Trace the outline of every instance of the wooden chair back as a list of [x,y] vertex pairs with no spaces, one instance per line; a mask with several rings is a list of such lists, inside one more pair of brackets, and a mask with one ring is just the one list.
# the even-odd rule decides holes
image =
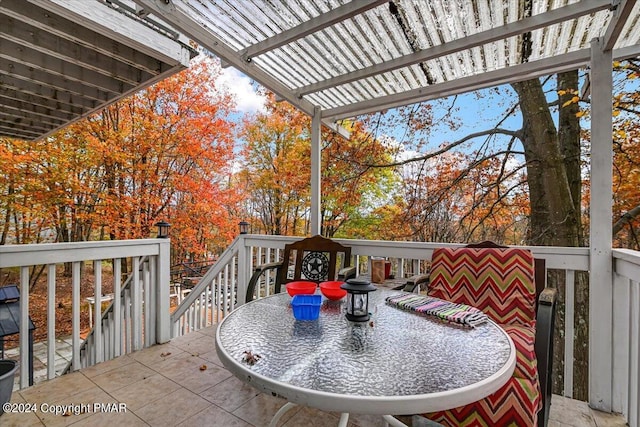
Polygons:
[[286,244],[283,255],[283,264],[278,273],[278,284],[285,284],[292,281],[301,280],[312,281],[318,283],[325,281],[337,280],[337,271],[350,266],[351,258],[351,248],[344,246],[337,242],[319,235],[315,235],[290,244]]

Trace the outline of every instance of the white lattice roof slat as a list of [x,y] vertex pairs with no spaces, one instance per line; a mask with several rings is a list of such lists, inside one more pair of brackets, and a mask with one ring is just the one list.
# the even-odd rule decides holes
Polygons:
[[[635,0],[550,0],[527,2],[519,0],[125,0],[88,0],[80,3],[88,7],[125,9],[134,5],[133,23],[139,14],[156,23],[163,21],[164,31],[184,35],[219,57],[224,64],[235,67],[309,115],[319,107],[325,124],[336,128],[328,120],[347,117],[391,107],[583,66],[588,62],[591,40],[602,36],[615,46],[614,58],[637,56],[640,52],[640,7]],[[62,67],[61,61],[69,62],[69,52],[54,52],[46,61],[38,55],[47,45],[29,44],[27,22],[20,32],[2,33],[3,52],[12,47],[31,51],[29,56],[16,56],[11,73],[7,73],[9,63],[0,57],[0,72],[4,77],[0,101],[6,114],[0,127],[6,130],[8,123],[28,137],[37,137],[45,129],[55,129],[138,87],[135,75],[148,75],[147,84],[165,74],[155,74],[154,60],[114,58],[118,64],[85,63],[86,69],[66,76],[67,93],[56,110],[47,98],[64,83],[55,72],[47,76],[49,88],[38,91],[40,82],[31,82],[21,90],[40,93],[26,104],[15,105],[9,98],[17,96],[19,76],[28,74],[30,68]],[[20,0],[1,0],[0,19],[14,19],[7,10],[24,3]],[[51,10],[63,8],[64,0],[28,0],[28,5],[43,5]],[[116,80],[109,80],[110,70],[120,70]],[[132,40],[138,50],[145,46],[140,40]],[[130,27],[117,37],[135,34]],[[20,112],[30,108],[30,114],[20,117]],[[116,87],[114,81],[121,82],[125,90]],[[82,62],[82,57],[74,57],[73,62]],[[81,82],[80,75],[90,76]]]

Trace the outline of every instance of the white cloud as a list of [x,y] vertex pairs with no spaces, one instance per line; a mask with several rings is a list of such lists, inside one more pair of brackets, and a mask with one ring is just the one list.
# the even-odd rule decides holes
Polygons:
[[216,82],[219,87],[227,90],[235,99],[237,110],[242,113],[256,113],[265,111],[265,98],[256,92],[256,89],[251,79],[234,68],[229,67],[222,70],[220,75]]

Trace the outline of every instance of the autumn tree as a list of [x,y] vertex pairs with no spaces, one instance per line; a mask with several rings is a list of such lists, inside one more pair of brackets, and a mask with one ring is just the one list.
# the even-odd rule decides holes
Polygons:
[[[389,161],[395,149],[389,142],[373,137],[362,122],[343,123],[350,133],[348,140],[326,129],[323,133],[322,160],[321,172],[322,176],[321,212],[322,224],[322,234],[328,237],[340,236],[345,237],[362,237],[362,231],[357,231],[355,227],[343,227],[351,221],[358,221],[359,225],[370,220],[372,226],[377,222],[375,218],[385,220],[390,218],[385,207],[390,208],[399,201],[394,199],[394,188],[400,181],[400,177],[392,170],[373,168],[370,165]],[[387,228],[387,231],[398,231],[397,227]],[[385,238],[393,238],[394,233],[388,233]],[[375,231],[375,235],[381,237],[380,231]],[[373,238],[370,234],[364,234],[368,238]]]
[[244,153],[245,164],[240,179],[245,182],[250,195],[251,205],[248,209],[259,224],[259,230],[267,234],[282,235],[306,234],[307,226],[305,219],[308,209],[310,172],[309,120],[305,115],[288,104],[276,102],[273,95],[268,95],[264,113],[259,113],[254,117],[245,119],[241,135],[246,142]]
[[[215,80],[220,68],[212,61],[205,58],[193,64],[190,68],[143,91],[112,105],[101,112],[67,128],[50,138],[25,145],[13,139],[3,150],[22,162],[12,163],[11,180],[5,183],[2,201],[5,215],[18,217],[20,197],[38,207],[46,229],[55,230],[55,241],[78,241],[103,238],[116,239],[144,238],[153,235],[153,224],[164,219],[172,224],[172,255],[179,259],[208,256],[221,250],[236,233],[237,219],[233,217],[231,208],[240,202],[241,195],[229,186],[234,142],[234,126],[229,116],[233,110],[233,100],[228,94],[216,89]],[[26,221],[26,217],[8,228],[18,231]],[[21,244],[32,242],[20,237]]]
[[[308,117],[286,103],[275,102],[274,96],[269,94],[265,112],[246,120],[241,134],[246,142],[245,166],[240,176],[251,196],[251,205],[248,209],[259,224],[258,229],[268,234],[301,235],[309,233],[310,179],[310,121]],[[371,168],[369,164],[389,160],[391,148],[372,136],[361,123],[344,123],[352,135],[347,140],[324,128],[322,135],[322,158],[321,233],[329,238],[338,235],[345,237],[353,237],[344,234],[346,230],[355,231],[346,223],[363,218],[363,214],[376,208],[391,190],[395,178],[392,172]]]
[[42,202],[43,197],[32,197],[33,194],[39,194],[45,190],[41,179],[38,165],[42,156],[42,151],[48,148],[41,142],[30,142],[7,138],[0,138],[0,212],[2,220],[0,244],[13,244],[36,243],[40,242],[44,235],[44,231],[48,226],[46,220],[48,213]]
[[524,177],[519,167],[511,167],[506,171],[503,164],[495,159],[483,159],[475,164],[469,154],[449,152],[434,158],[410,164],[404,184],[405,198],[408,202],[407,208],[401,217],[403,222],[411,223],[412,235],[418,241],[452,242],[489,240],[522,242],[525,236],[528,207],[522,189]]
[[637,123],[640,117],[640,94],[637,90],[637,80],[640,76],[640,61],[634,59],[626,61],[613,63],[618,77],[614,82],[617,91],[614,97],[613,111],[614,117],[613,142],[614,154],[614,201],[613,210],[614,220],[613,229],[614,245],[620,247],[640,250],[640,128]]

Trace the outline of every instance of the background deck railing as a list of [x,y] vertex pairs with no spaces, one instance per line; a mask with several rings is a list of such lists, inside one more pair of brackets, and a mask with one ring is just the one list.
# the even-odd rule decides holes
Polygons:
[[[244,303],[245,291],[253,269],[256,265],[280,260],[284,245],[298,239],[294,237],[258,235],[240,235],[224,252],[171,313],[169,306],[169,240],[163,239],[73,244],[0,246],[0,267],[19,267],[21,273],[22,315],[25,320],[28,315],[28,300],[29,266],[44,264],[50,273],[56,265],[65,262],[73,262],[73,314],[74,366],[96,363],[167,339],[216,324],[237,305]],[[591,306],[612,309],[612,372],[599,374],[612,376],[612,410],[624,415],[630,425],[638,425],[640,418],[638,400],[640,396],[640,252],[614,248],[612,257],[613,285],[613,301],[591,301]],[[559,313],[561,329],[560,334],[562,347],[556,384],[565,396],[574,397],[574,342],[576,338],[576,297],[573,283],[589,269],[589,248],[529,247],[536,258],[545,258],[549,284],[562,288],[563,310]],[[89,335],[83,354],[79,335],[79,267],[83,262],[91,261],[98,272],[103,261],[128,258],[132,266],[132,275],[116,285],[114,279],[114,293],[119,294],[108,309],[101,311],[97,301],[94,309],[95,328]],[[371,258],[383,257],[391,261],[393,274],[398,278],[426,272],[435,247],[460,245],[452,244],[335,239],[351,248],[358,274],[368,274]],[[55,273],[48,278],[50,290],[48,307],[49,357],[52,361],[55,318]],[[264,277],[258,285],[258,295],[265,296],[273,292],[275,278],[273,274]],[[101,276],[96,274],[94,286],[96,296],[101,292]],[[26,349],[28,333],[23,333],[20,339],[20,347]],[[28,366],[27,351],[21,351],[21,365]],[[26,385],[27,369],[21,371],[21,384]],[[599,370],[598,366],[590,366],[590,375]],[[49,363],[49,378],[53,375],[53,363]]]
[[[19,336],[20,358],[20,388],[27,387],[29,370],[28,334],[30,271],[35,266],[44,266],[47,280],[47,310],[46,325],[35,325],[39,328],[47,328],[47,379],[55,377],[56,355],[56,270],[60,264],[71,263],[72,305],[72,353],[70,370],[77,370],[84,366],[96,363],[170,339],[169,320],[169,243],[168,239],[143,239],[136,240],[0,246],[0,268],[18,268],[20,285],[20,332]],[[103,283],[102,277],[103,263],[112,264],[114,297],[113,315],[104,321],[101,299],[97,297],[93,308],[94,328],[90,335],[93,345],[88,349],[81,340],[80,312],[82,303],[80,295],[82,272],[87,262],[93,266],[93,279],[94,295],[102,295]],[[123,259],[131,266],[131,278],[123,280],[121,267]]]
[[[173,331],[178,334],[211,325],[221,318],[237,304],[243,302],[247,284],[254,265],[278,261],[285,244],[297,239],[281,236],[245,235],[234,241],[227,254],[212,269],[206,280],[194,288],[192,299],[183,301],[191,308],[184,306],[172,316]],[[635,251],[614,250],[615,294],[614,309],[614,335],[613,410],[622,414],[636,426],[638,418],[638,389],[640,382],[638,371],[639,352],[640,296],[638,281],[640,274],[640,253]],[[559,393],[574,398],[574,342],[576,338],[575,326],[578,322],[575,315],[576,298],[574,285],[579,275],[585,276],[589,268],[589,248],[541,247],[528,247],[536,258],[544,258],[550,286],[562,287],[563,306],[559,313],[559,322],[563,329],[558,334],[562,351],[558,353],[561,360],[555,364],[560,370],[555,381]],[[407,277],[425,272],[428,267],[433,250],[437,247],[462,245],[453,244],[335,239],[341,243],[350,246],[359,275],[369,273],[370,259],[382,257],[391,261],[393,274],[397,277]],[[205,323],[204,317],[191,314],[192,320],[183,315],[178,325],[177,313],[197,312],[206,299],[204,295],[212,295],[209,300],[217,302],[214,311],[217,315]],[[274,290],[275,272],[264,276],[257,286],[256,295],[269,296]]]

